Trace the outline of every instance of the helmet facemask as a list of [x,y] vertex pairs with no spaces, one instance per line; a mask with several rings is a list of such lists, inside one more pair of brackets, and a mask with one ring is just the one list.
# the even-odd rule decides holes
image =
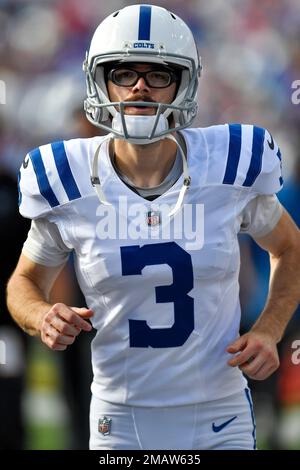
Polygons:
[[[164,55],[164,59],[158,58],[156,54],[147,53],[147,58],[144,54],[137,55],[137,51],[127,51],[126,57],[120,58],[125,53],[120,51],[108,56],[107,55],[94,57],[90,64],[86,60],[84,64],[87,82],[87,98],[85,102],[85,109],[88,120],[96,126],[106,131],[111,132],[118,138],[141,144],[153,142],[162,138],[169,133],[177,131],[190,125],[197,114],[197,105],[195,100],[197,89],[199,72],[194,61],[186,57]],[[108,64],[116,61],[123,63],[142,63],[159,64],[181,70],[181,77],[174,99],[171,104],[146,102],[111,102],[108,95],[105,77],[105,70]],[[125,114],[124,108],[131,105],[138,107],[153,107],[157,109],[155,116],[147,116],[150,120],[147,134],[131,135],[125,121],[132,119]],[[118,123],[114,126],[107,122],[110,117]],[[169,126],[172,114],[173,127]],[[146,116],[139,116],[141,122]]]

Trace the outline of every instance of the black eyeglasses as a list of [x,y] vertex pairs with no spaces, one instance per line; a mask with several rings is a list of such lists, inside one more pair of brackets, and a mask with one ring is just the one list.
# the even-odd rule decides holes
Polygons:
[[173,71],[166,69],[160,69],[152,70],[144,72],[140,72],[129,68],[123,68],[119,67],[109,71],[107,77],[110,80],[115,84],[119,86],[126,87],[131,87],[135,85],[138,81],[140,77],[144,78],[147,85],[152,88],[165,88],[169,86],[174,82],[179,80],[178,74]]

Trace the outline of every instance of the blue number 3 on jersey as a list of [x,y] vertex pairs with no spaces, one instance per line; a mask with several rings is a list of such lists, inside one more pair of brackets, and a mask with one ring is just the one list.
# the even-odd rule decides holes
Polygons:
[[169,242],[167,243],[159,243],[152,245],[121,247],[122,275],[142,275],[142,271],[145,266],[163,264],[167,264],[171,267],[173,275],[173,284],[166,286],[160,286],[156,287],[156,299],[157,303],[174,302],[174,323],[172,327],[168,328],[150,328],[145,320],[129,320],[130,347],[148,347],[159,348],[178,347],[183,345],[189,337],[194,328],[194,301],[188,294],[193,288],[193,270],[191,256],[175,242]]

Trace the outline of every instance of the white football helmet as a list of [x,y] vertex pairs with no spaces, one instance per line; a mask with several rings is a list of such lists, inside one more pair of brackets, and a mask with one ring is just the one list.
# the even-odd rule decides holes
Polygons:
[[[87,118],[93,124],[113,134],[116,139],[125,139],[133,143],[146,144],[162,138],[171,132],[179,130],[190,125],[197,112],[196,96],[201,69],[201,63],[192,33],[189,28],[178,16],[162,7],[147,5],[131,5],[113,13],[109,16],[99,25],[94,34],[83,65],[86,76],[87,88],[87,98],[84,105]],[[182,69],[180,81],[175,98],[171,104],[142,102],[111,102],[109,98],[104,75],[104,66],[110,62],[124,63],[129,62],[152,63],[172,66]],[[124,109],[125,105],[155,107],[157,111],[155,116],[133,116],[125,115]],[[166,119],[173,113],[173,127],[169,127],[170,120]],[[135,118],[140,118],[138,125]],[[112,123],[107,122],[111,116]]]

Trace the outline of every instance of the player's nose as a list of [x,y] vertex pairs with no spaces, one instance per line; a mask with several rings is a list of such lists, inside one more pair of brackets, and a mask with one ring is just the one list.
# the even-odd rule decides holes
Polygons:
[[139,77],[138,81],[136,83],[133,87],[133,90],[131,90],[135,92],[140,91],[149,91],[150,89],[150,88],[147,84],[144,78],[145,77]]

